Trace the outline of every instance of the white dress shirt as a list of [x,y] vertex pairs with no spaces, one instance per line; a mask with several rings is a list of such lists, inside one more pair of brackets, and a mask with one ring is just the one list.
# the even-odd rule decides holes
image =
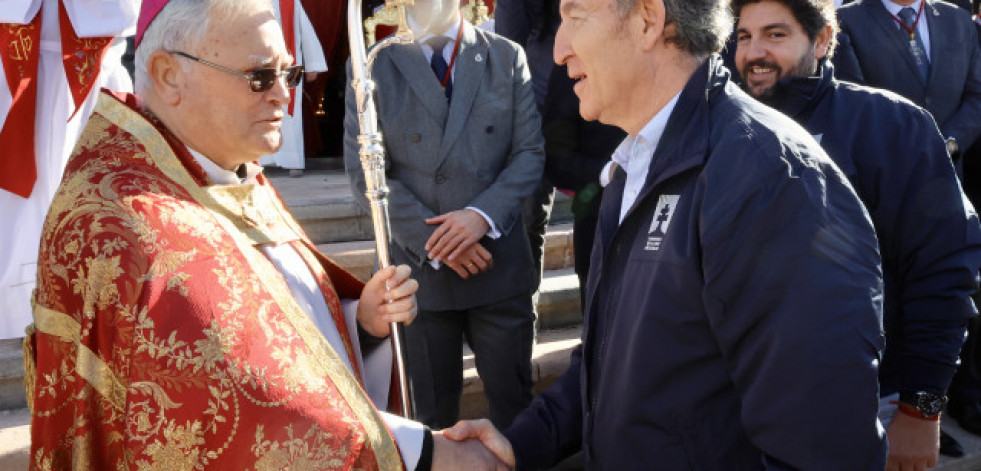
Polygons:
[[[420,46],[426,58],[428,64],[431,62],[434,51],[426,42],[433,37],[442,36],[450,40],[443,49],[442,54],[444,59],[448,65],[453,64],[451,71],[451,80],[455,79],[455,65],[452,60],[456,38],[460,31],[461,24],[458,19],[447,30],[440,34],[435,34],[427,32],[416,39]],[[410,16],[410,26],[412,24]]]
[[626,173],[627,177],[621,203],[619,220],[622,223],[624,217],[637,198],[646,180],[653,154],[662,136],[668,120],[680,97],[680,91],[648,122],[637,136],[629,135],[617,148],[614,152],[612,158]]

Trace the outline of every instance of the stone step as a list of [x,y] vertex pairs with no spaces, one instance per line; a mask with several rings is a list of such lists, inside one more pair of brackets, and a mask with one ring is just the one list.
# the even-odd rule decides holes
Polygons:
[[[338,242],[317,245],[319,250],[341,266],[350,271],[363,281],[367,280],[374,271],[376,252],[375,242],[371,240],[360,240],[356,241]],[[571,223],[551,224],[546,233],[544,264],[544,270],[559,270],[574,267],[574,258]]]
[[[266,172],[271,182],[285,201],[287,206],[313,241],[318,244],[349,241],[368,240],[373,239],[373,233],[370,215],[357,205],[344,171],[336,165],[304,171],[300,177],[290,177],[286,171],[271,169]],[[571,197],[558,192],[551,219],[551,223],[564,223],[572,221],[571,208]]]
[[[572,239],[572,225],[568,223],[549,226],[546,236],[545,259],[545,270],[538,300],[539,327],[541,330],[578,324],[581,320],[581,315],[578,279],[573,270],[574,261]],[[340,265],[350,271],[362,280],[367,280],[374,271],[375,259],[375,246],[373,241],[350,241],[318,245],[318,249]]]
[[26,401],[23,383],[24,374],[22,348],[22,338],[0,339],[0,411],[26,407]]
[[[571,224],[568,229],[550,230],[546,239],[545,271],[540,289],[537,308],[539,317],[538,323],[541,330],[578,324],[582,318],[581,314],[578,279],[572,266]],[[341,266],[349,270],[362,280],[367,280],[373,272],[375,261],[375,249],[373,241],[354,241],[321,245],[317,248]]]
[[[539,319],[539,330],[544,331],[541,335],[546,335],[548,330],[581,324],[581,317],[578,278],[570,267],[562,270],[551,270],[545,273],[541,287],[538,303]],[[27,406],[23,386],[24,371],[23,366],[21,339],[1,339],[0,344],[0,410],[16,409]]]
[[[546,389],[565,372],[569,365],[569,356],[574,348],[580,344],[581,332],[581,326],[557,329],[540,332],[533,348],[532,369],[532,379],[535,385],[533,391],[537,394]],[[487,417],[488,413],[487,403],[483,393],[483,384],[477,372],[474,361],[474,355],[468,346],[464,343],[464,368],[463,391],[461,401],[461,418],[468,419]]]

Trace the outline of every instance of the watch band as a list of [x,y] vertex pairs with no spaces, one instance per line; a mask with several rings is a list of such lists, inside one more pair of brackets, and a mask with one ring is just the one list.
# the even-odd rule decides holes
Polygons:
[[939,421],[941,417],[941,413],[939,412],[931,416],[928,416],[924,414],[918,409],[912,405],[908,404],[904,402],[897,402],[898,410],[900,412],[918,419],[930,421]]
[[947,403],[947,399],[943,394],[927,391],[917,391],[913,392],[907,391],[901,391],[899,394],[899,406],[907,405],[909,409],[914,410],[925,419],[931,419],[939,416],[939,413],[943,410]]

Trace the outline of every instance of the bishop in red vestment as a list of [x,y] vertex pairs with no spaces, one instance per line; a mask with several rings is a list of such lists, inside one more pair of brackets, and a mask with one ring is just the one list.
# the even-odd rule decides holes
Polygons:
[[[142,17],[137,60],[137,96],[103,92],[69,162],[43,229],[32,330],[24,342],[32,417],[31,469],[219,469],[224,470],[309,469],[354,470],[444,469],[448,461],[486,452],[475,441],[462,447],[428,432],[411,446],[393,439],[394,423],[376,408],[363,388],[358,329],[377,338],[388,335],[388,322],[414,319],[416,284],[404,266],[381,270],[365,285],[321,255],[291,216],[273,188],[250,162],[279,148],[281,120],[296,76],[278,24],[266,0],[171,1],[145,0],[142,8],[160,16],[151,24]],[[180,21],[208,25],[197,30]],[[352,304],[356,315],[344,317]]]

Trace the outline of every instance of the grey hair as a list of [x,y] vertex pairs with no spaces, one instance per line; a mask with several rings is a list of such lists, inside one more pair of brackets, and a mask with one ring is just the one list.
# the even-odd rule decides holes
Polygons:
[[[665,8],[665,25],[674,23],[677,31],[676,35],[669,39],[694,58],[703,59],[712,54],[722,50],[733,22],[728,0],[662,0]],[[626,18],[629,13],[634,9],[640,0],[616,0],[617,10],[621,20]]]
[[[146,30],[135,52],[135,89],[137,93],[144,93],[150,85],[147,66],[150,55],[159,50],[178,50],[185,51],[194,49],[204,37],[209,28],[212,19],[230,20],[249,13],[274,9],[271,0],[170,0],[157,15]],[[182,67],[191,67],[186,61],[182,61]]]

